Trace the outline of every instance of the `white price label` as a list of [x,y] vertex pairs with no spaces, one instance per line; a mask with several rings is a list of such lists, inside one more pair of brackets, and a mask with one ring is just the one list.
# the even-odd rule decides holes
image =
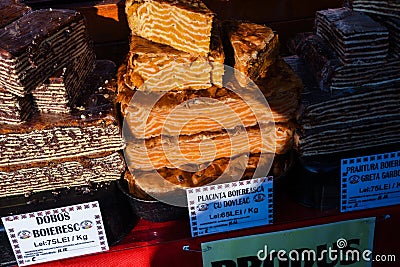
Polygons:
[[4,217],[2,219],[4,225],[19,266],[24,266],[77,256],[98,252],[109,250],[98,201],[59,208]]

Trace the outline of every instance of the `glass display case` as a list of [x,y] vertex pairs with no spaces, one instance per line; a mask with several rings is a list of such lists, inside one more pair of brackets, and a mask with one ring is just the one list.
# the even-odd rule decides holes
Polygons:
[[[262,84],[256,82],[257,86],[275,87],[281,90],[273,96],[265,94],[274,115],[277,135],[285,133],[291,141],[289,148],[270,165],[275,173],[272,204],[273,223],[266,225],[193,237],[192,230],[193,211],[185,207],[174,207],[153,199],[140,200],[132,196],[133,177],[93,186],[92,190],[70,188],[56,192],[48,191],[37,194],[0,198],[0,217],[95,201],[99,202],[109,246],[108,251],[38,264],[36,266],[202,266],[203,244],[213,241],[251,236],[366,218],[375,218],[375,227],[373,231],[373,254],[398,257],[390,262],[373,262],[371,266],[397,266],[400,259],[400,250],[396,242],[400,237],[398,226],[400,218],[400,207],[395,194],[377,193],[386,186],[397,189],[397,182],[386,183],[390,178],[394,181],[400,172],[399,156],[400,146],[394,139],[383,146],[378,131],[392,131],[399,119],[399,78],[395,71],[399,67],[398,58],[389,69],[394,69],[389,86],[381,90],[380,83],[386,83],[385,79],[371,85],[371,90],[354,100],[346,94],[354,94],[355,88],[337,93],[329,89],[324,91],[322,84],[344,69],[345,75],[349,75],[338,57],[328,56],[323,47],[311,47],[318,42],[311,38],[298,45],[298,34],[317,31],[316,12],[320,10],[331,10],[343,7],[344,3],[338,0],[301,2],[292,0],[276,1],[204,0],[205,5],[222,21],[236,21],[254,23],[251,25],[265,25],[272,29],[270,35],[279,38],[278,59],[273,63],[281,66],[268,71],[262,79],[273,78]],[[117,95],[127,88],[120,89],[121,76],[126,81],[129,71],[121,74],[121,70],[139,58],[147,53],[132,53],[132,32],[126,16],[125,1],[119,0],[91,1],[49,1],[34,0],[22,2],[35,9],[70,9],[80,11],[86,19],[88,33],[93,41],[97,59],[112,60],[119,72],[110,83]],[[0,234],[0,266],[16,266],[17,262],[5,229],[1,223]],[[289,87],[295,91],[300,80],[302,90],[298,92],[300,112],[287,111],[292,117],[286,121],[279,121],[279,114],[274,107],[291,103]],[[372,182],[386,179],[385,184],[375,185],[353,194],[360,198],[364,195],[369,197],[358,202],[347,195],[357,177],[365,182]],[[219,267],[260,266],[304,266],[286,263],[264,263],[240,262],[234,260]],[[357,209],[352,203],[361,204],[370,201],[380,201],[389,195],[397,200],[376,207],[372,205]],[[370,131],[378,145],[364,148],[360,145],[364,133]],[[379,108],[364,102],[375,97],[371,92],[375,89],[387,92],[387,96],[383,95],[375,96],[382,103]],[[352,114],[355,135],[344,140],[348,127],[344,114]],[[189,178],[184,171],[180,172],[174,169],[178,183],[195,182],[195,174]],[[313,262],[306,266],[342,266],[336,262]],[[170,98],[177,103],[179,98],[190,99],[191,95],[174,93]],[[355,144],[333,156],[325,151],[340,150],[347,142]],[[128,93],[115,102],[115,108],[124,110],[122,98],[133,95]],[[136,45],[143,44],[143,49],[152,51],[153,44],[137,41]],[[377,175],[386,176],[373,179],[371,174],[381,166],[383,170]],[[160,173],[173,172],[173,165],[158,169]],[[159,53],[169,53],[170,49],[165,46],[156,47]],[[170,52],[175,60],[180,60],[180,52]],[[330,138],[330,133],[337,130],[344,134]],[[390,34],[385,42],[392,48],[393,41]],[[395,12],[394,26],[398,27],[399,14]],[[359,73],[360,78],[374,70],[366,68],[365,73]],[[385,160],[392,155],[394,159],[385,167]],[[307,151],[316,143],[315,155]],[[375,163],[374,154],[385,158]],[[269,60],[263,51],[252,56],[263,54],[265,62]],[[250,151],[248,157],[263,153]],[[390,117],[391,121],[385,124],[383,117]],[[341,43],[343,50],[353,48]],[[225,52],[225,61],[233,55]],[[355,101],[352,105],[345,106],[346,101]],[[118,119],[122,125],[123,115],[119,114]],[[214,94],[209,91],[202,96],[208,96]],[[231,53],[238,53],[233,45]],[[320,57],[312,62],[316,53]],[[381,13],[378,18],[385,23]],[[330,20],[328,15],[320,20]],[[339,42],[332,37],[331,43]],[[175,1],[166,1],[173,6]],[[213,78],[218,75],[210,71]],[[226,46],[226,39],[220,44]],[[219,100],[231,95],[223,95]],[[338,125],[334,130],[330,125]],[[160,185],[149,184],[154,188]],[[304,52],[305,57],[298,56]],[[389,47],[387,53],[392,53]],[[323,142],[333,142],[327,145]]]

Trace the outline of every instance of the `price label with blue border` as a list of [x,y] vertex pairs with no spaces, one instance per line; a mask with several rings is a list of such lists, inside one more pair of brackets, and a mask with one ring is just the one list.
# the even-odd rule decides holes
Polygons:
[[342,159],[341,164],[341,211],[345,212],[400,204],[400,151],[396,152],[360,157],[347,159]]
[[202,187],[187,189],[187,196],[191,227],[192,236],[199,236],[216,233],[252,227],[270,224],[273,220],[273,181],[272,177],[261,178]]

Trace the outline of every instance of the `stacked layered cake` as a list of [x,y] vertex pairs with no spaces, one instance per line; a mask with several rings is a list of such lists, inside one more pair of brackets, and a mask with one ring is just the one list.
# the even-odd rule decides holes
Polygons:
[[390,35],[389,38],[389,42],[391,47],[390,51],[394,57],[400,58],[400,15],[396,16],[398,17],[393,17],[389,15],[385,16],[386,15],[378,15],[370,14],[375,20],[381,23],[388,29]]
[[[112,90],[106,89],[115,72],[115,64],[109,61],[96,61],[91,41],[88,35],[84,17],[74,10],[41,10],[20,13],[20,18],[10,17],[8,22],[1,21],[3,26],[0,30],[0,101],[1,105],[0,120],[0,197],[27,195],[41,191],[83,186],[119,179],[125,168],[123,159],[119,152],[124,146],[113,102]],[[8,9],[14,10],[14,5],[9,5]],[[13,15],[12,11],[5,12]]]
[[[304,33],[296,37],[291,43],[291,47],[304,61],[291,59],[293,65],[304,79],[305,89],[301,101],[301,106],[299,110],[298,121],[301,126],[297,134],[297,145],[302,158],[332,158],[336,155],[340,158],[357,151],[388,146],[397,147],[400,143],[399,133],[400,108],[400,62],[393,53],[400,50],[390,41],[393,36],[386,26],[366,15],[368,10],[375,14],[375,4],[364,4],[369,1],[352,1],[363,3],[365,14],[348,8],[331,9],[316,12],[316,33]],[[301,71],[306,67],[310,71]],[[313,81],[312,76],[317,82]]]
[[[341,92],[350,91],[363,87],[367,88],[379,85],[384,85],[391,82],[400,80],[400,72],[397,55],[398,51],[397,43],[389,41],[397,37],[389,31],[384,25],[374,20],[366,14],[346,8],[338,8],[319,11],[316,14],[315,26],[316,30],[315,34],[301,34],[295,38],[291,47],[294,53],[305,59],[306,63],[312,69],[316,79],[321,89],[325,91],[336,91]],[[363,72],[363,76],[358,74]]]
[[[251,23],[229,21],[224,24],[224,29],[229,43],[225,42],[225,46],[232,47],[234,60],[233,65],[239,72],[254,81],[265,77],[269,69],[275,62],[278,57],[279,51],[279,44],[278,35],[273,32],[271,28],[266,27],[262,25]],[[238,78],[239,82],[242,81],[240,75]],[[231,65],[231,62],[226,62]]]
[[[386,28],[362,13],[346,8],[332,9],[317,11],[315,20],[316,34],[331,44],[333,49],[344,64],[349,63],[356,63],[360,64],[372,61],[375,63],[383,61],[387,56],[389,43],[388,44],[389,34]],[[374,42],[370,42],[373,38]]]
[[79,53],[80,54],[79,58],[75,58],[70,61],[67,66],[57,70],[53,75],[38,86],[31,92],[35,103],[35,107],[42,113],[70,113],[78,100],[82,92],[82,89],[89,78],[89,76],[93,74],[96,59],[92,48],[85,45]]
[[400,18],[400,4],[398,1],[388,0],[376,0],[372,1],[364,0],[349,0],[350,6],[355,10],[372,14],[395,17]]
[[311,33],[304,33],[298,35],[293,42],[293,52],[303,58],[310,69],[321,90],[335,94],[343,94],[362,89],[370,90],[376,86],[383,86],[400,80],[400,67],[398,63],[398,59],[389,55],[384,60],[383,64],[379,58],[377,62],[373,61],[363,64],[352,63],[348,64],[344,64],[326,41],[319,36]]
[[388,0],[369,2],[371,1],[351,0],[347,4],[355,10],[359,11],[364,12],[370,16],[375,20],[379,22],[387,28],[390,34],[390,38],[389,40],[392,47],[391,51],[395,56],[400,57],[400,3],[397,1],[392,1]]
[[[31,96],[21,97],[10,93],[4,90],[0,90],[0,123],[17,123],[22,121],[26,119],[31,113],[33,108],[32,103]],[[31,11],[30,7],[24,5],[13,1],[2,1],[0,4],[0,28],[2,28],[21,17],[25,14]]]
[[[131,186],[131,194],[142,190],[148,193],[167,192],[170,187],[167,182],[157,181],[155,176],[160,176],[165,180],[182,188],[205,185],[224,175],[251,178],[257,167],[275,159],[273,163],[275,174],[280,175],[287,167],[286,153],[292,148],[294,127],[293,120],[298,104],[301,82],[291,69],[278,56],[278,36],[266,26],[242,22],[230,22],[221,26],[214,14],[200,1],[141,1],[133,0],[126,3],[126,13],[132,33],[130,47],[126,62],[118,70],[118,100],[124,119],[126,148],[125,154],[130,173],[126,177]],[[223,63],[229,61],[235,69],[227,70]],[[231,52],[224,52],[228,45]],[[270,106],[266,105],[265,97]]]
[[208,9],[204,3],[198,0],[191,1],[187,0],[174,1],[170,0],[164,1],[154,1],[128,0],[126,3],[126,10],[129,26],[134,34],[161,44],[166,44],[179,50],[201,56],[206,56],[210,53],[211,33],[215,15]]

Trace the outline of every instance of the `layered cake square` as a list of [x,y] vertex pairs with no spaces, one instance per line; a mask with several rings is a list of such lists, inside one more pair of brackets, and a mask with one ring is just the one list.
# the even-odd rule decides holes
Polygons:
[[[54,113],[36,114],[23,124],[19,125],[2,124],[0,130],[0,168],[7,167],[17,166],[21,164],[31,164],[45,161],[62,160],[84,156],[89,156],[100,153],[111,152],[120,150],[125,147],[124,143],[121,137],[121,132],[114,105],[110,96],[109,90],[95,92],[88,90],[81,98],[73,112],[69,113]],[[91,77],[97,83],[102,72]]]
[[30,92],[52,75],[59,69],[65,67],[73,59],[81,56],[88,51],[88,46],[90,42],[86,29],[84,17],[78,12],[69,10],[38,10],[28,13],[19,19],[13,22],[6,27],[0,29],[0,86],[9,92],[21,97]]
[[340,8],[338,9],[330,9],[317,11],[315,20],[316,34],[321,37],[332,46],[333,49],[344,64],[351,63],[361,64],[371,62],[383,61],[388,56],[389,40],[389,33],[386,27],[380,24],[361,12],[357,12],[347,8]]
[[16,0],[2,0],[0,4],[0,28],[2,28],[6,26],[12,22],[18,19],[24,15],[31,11],[31,8],[21,3],[20,3]]
[[[311,71],[319,85],[321,91],[338,92],[349,92],[364,89],[373,89],[377,87],[385,86],[400,80],[400,65],[397,58],[393,57],[386,58],[384,64],[379,61],[366,64],[343,64],[328,43],[318,36],[311,33],[297,35],[291,46],[294,53],[303,58],[308,67]],[[359,75],[360,72],[364,75]]]
[[76,186],[89,186],[93,183],[110,181],[119,179],[126,168],[120,151],[126,146],[121,135],[121,131],[114,104],[114,94],[112,89],[113,83],[106,84],[106,80],[111,80],[115,71],[115,63],[108,61],[97,61],[96,68],[82,87],[82,94],[77,101],[77,106],[71,109],[71,113],[37,113],[20,125],[0,124],[0,197],[19,195]]
[[[125,83],[133,90],[150,90],[161,91],[174,89],[170,85],[180,81],[187,84],[193,89],[209,87],[213,84],[217,84],[222,85],[222,76],[224,72],[223,66],[224,60],[224,54],[218,30],[215,30],[215,34],[212,37],[211,48],[209,53],[205,56],[200,56],[181,51],[169,46],[153,42],[135,35],[131,36],[130,46],[130,50],[127,57],[127,68],[124,77]],[[153,76],[163,70],[169,70],[174,75],[167,73],[158,79],[149,79]],[[146,81],[146,86],[142,86]]]
[[225,28],[228,32],[230,44],[233,48],[234,62],[234,68],[253,81],[266,76],[268,70],[278,57],[279,51],[279,44],[278,35],[270,28],[263,25],[252,23],[232,21],[226,24]]
[[129,26],[134,34],[155,42],[164,44],[189,53],[206,56],[210,53],[211,33],[214,20],[214,13],[210,11],[202,1],[196,0],[128,0],[125,5],[125,9]]
[[400,113],[398,108],[400,104],[400,82],[396,82],[388,85],[379,87],[379,90],[356,90],[352,92],[342,93],[336,93],[324,92],[319,89],[303,61],[298,58],[293,58],[290,63],[296,70],[302,78],[305,86],[301,99],[300,106],[298,113],[298,122],[300,126],[296,133],[295,142],[300,154],[303,159],[311,157],[317,158],[324,156],[332,158],[335,155],[346,153],[359,149],[365,149],[388,145],[400,144],[399,132]]
[[0,197],[6,197],[18,195],[27,195],[48,190],[53,191],[59,189],[68,188],[76,186],[89,186],[95,183],[111,182],[120,179],[125,169],[125,164],[122,155],[118,152],[107,152],[109,153],[100,154],[93,156],[84,156],[73,158],[66,160],[44,161],[40,163],[23,164],[18,166],[10,167],[0,167]]
[[350,3],[353,9],[358,11],[370,13],[380,15],[389,16],[397,18],[400,18],[400,2],[396,0],[372,0],[374,1],[366,0],[350,0]]
[[23,97],[19,97],[12,94],[0,88],[0,124],[6,123],[9,124],[19,124],[23,122],[28,119],[30,115],[34,113],[35,109],[33,103],[33,98],[31,94],[29,94]]

